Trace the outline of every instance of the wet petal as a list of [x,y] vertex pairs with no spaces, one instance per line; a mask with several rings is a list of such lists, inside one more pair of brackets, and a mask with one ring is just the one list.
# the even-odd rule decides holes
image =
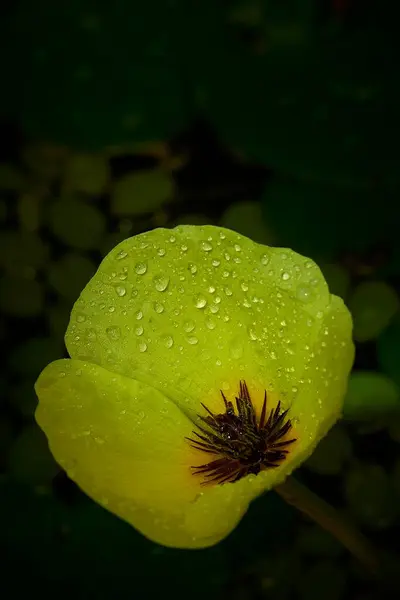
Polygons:
[[284,408],[292,403],[294,396],[292,389],[301,378],[305,364],[310,360],[310,351],[320,334],[322,321],[315,316],[329,311],[330,295],[324,279],[315,263],[291,251],[262,246],[232,231],[211,226],[180,226],[173,230],[159,229],[125,240],[107,256],[75,305],[66,337],[67,346],[71,356],[102,365],[111,370],[150,384],[158,389],[185,410],[198,412],[201,401],[214,410],[221,409],[220,389],[229,394],[236,393],[239,380],[244,378],[261,403],[265,388],[282,401]]

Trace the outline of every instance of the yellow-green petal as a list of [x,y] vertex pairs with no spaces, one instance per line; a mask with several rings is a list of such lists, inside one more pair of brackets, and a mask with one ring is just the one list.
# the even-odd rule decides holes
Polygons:
[[191,448],[184,437],[191,434],[193,425],[181,411],[158,391],[140,382],[112,373],[98,366],[74,360],[60,360],[49,365],[40,376],[36,385],[39,402],[36,419],[48,438],[51,451],[58,462],[75,482],[91,497],[106,508],[131,524],[152,540],[168,546],[183,547],[202,547],[215,544],[232,530],[246,510],[252,495],[232,486],[205,489],[200,486],[200,480],[191,474],[190,464],[201,459],[201,453]]
[[220,406],[220,388],[228,394],[236,393],[238,381],[244,378],[253,389],[276,391],[287,406],[293,399],[292,388],[297,385],[321,330],[322,317],[329,308],[331,298],[322,275],[315,264],[291,251],[262,246],[234,232],[211,226],[181,226],[173,230],[159,229],[125,240],[106,257],[74,307],[66,337],[66,341],[70,356],[103,365],[109,369],[147,382],[164,392],[174,401],[197,410],[200,400],[216,408]]

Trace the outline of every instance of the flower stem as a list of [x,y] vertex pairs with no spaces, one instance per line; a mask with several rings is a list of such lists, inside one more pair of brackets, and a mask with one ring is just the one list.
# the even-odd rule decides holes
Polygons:
[[286,502],[292,505],[312,519],[336,538],[369,570],[377,575],[379,568],[379,562],[376,550],[366,538],[338,511],[302,484],[292,477],[288,477],[283,484],[276,487],[275,490]]

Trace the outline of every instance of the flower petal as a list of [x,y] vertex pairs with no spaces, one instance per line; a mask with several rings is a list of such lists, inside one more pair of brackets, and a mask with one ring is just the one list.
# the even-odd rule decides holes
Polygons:
[[237,494],[234,485],[222,486],[217,491],[200,487],[201,480],[192,475],[190,465],[202,459],[202,454],[191,448],[185,437],[191,435],[193,425],[177,407],[156,390],[140,382],[118,375],[113,374],[99,366],[74,360],[61,360],[50,364],[41,374],[35,387],[40,401],[35,417],[48,438],[52,453],[71,478],[91,497],[106,508],[131,524],[152,540],[168,546],[181,547],[202,547],[215,544],[232,530],[246,510],[252,494]]
[[304,365],[310,358],[310,348],[314,345],[320,333],[322,320],[315,317],[329,309],[330,295],[326,284],[316,264],[290,250],[272,248],[258,244],[232,231],[212,226],[179,226],[173,230],[159,229],[125,240],[105,258],[96,274],[83,291],[73,310],[66,338],[67,347],[71,356],[102,365],[111,370],[147,383],[155,387],[184,409],[198,412],[201,401],[214,410],[221,410],[220,389],[235,395],[240,379],[245,379],[251,389],[260,391],[257,395],[261,403],[264,389],[275,390],[284,406],[289,406],[293,398],[292,388],[302,376]]
[[293,401],[291,413],[295,415],[294,424],[298,437],[298,441],[295,450],[299,464],[308,457],[321,439],[341,416],[348,380],[348,376],[351,370],[354,358],[354,347],[351,336],[352,328],[352,320],[349,312],[340,298],[332,295],[329,308],[321,319],[321,334],[310,351],[309,358],[305,363],[303,376],[296,389],[297,396]]

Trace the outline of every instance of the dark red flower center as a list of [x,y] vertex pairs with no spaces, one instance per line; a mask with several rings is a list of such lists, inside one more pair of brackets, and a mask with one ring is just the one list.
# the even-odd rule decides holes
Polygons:
[[203,425],[197,425],[198,431],[193,431],[193,438],[186,438],[193,447],[205,453],[219,457],[204,464],[197,466],[192,466],[193,474],[203,476],[204,480],[201,484],[234,482],[249,474],[258,474],[261,470],[278,467],[286,457],[289,452],[288,448],[297,438],[285,438],[292,427],[290,420],[286,418],[288,410],[281,412],[281,402],[267,414],[267,392],[265,391],[261,413],[258,420],[246,383],[241,380],[239,394],[235,399],[235,405],[227,400],[222,390],[221,393],[225,408],[225,412],[216,415],[203,404],[202,405],[206,412],[206,416],[198,415]]

